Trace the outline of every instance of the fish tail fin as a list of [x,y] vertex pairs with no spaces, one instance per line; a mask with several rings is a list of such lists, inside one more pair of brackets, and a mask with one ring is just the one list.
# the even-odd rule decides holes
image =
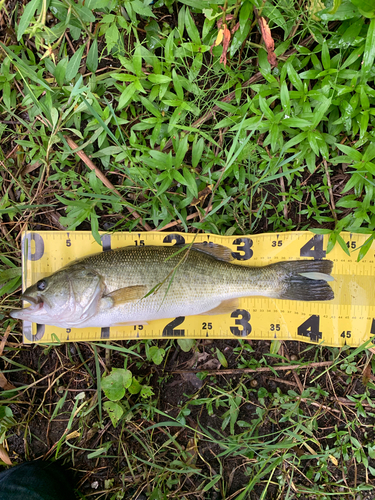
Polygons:
[[312,301],[326,301],[334,299],[334,294],[328,282],[335,279],[330,275],[333,266],[333,262],[329,260],[303,260],[301,261],[294,261],[277,263],[274,267],[278,266],[284,273],[282,290],[277,298],[289,300]]

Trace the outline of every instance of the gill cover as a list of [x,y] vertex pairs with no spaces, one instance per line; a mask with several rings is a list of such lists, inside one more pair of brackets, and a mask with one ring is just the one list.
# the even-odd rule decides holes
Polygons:
[[102,296],[104,286],[102,277],[95,272],[80,265],[73,265],[58,271],[49,277],[44,278],[25,290],[22,296],[23,300],[30,302],[31,306],[20,310],[11,312],[12,317],[39,323],[65,327],[73,327],[78,326],[97,312],[98,304]]

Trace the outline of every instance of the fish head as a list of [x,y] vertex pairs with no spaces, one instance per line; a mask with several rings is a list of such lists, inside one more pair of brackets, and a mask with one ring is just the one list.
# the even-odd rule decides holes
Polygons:
[[96,313],[98,305],[103,293],[104,285],[102,277],[97,273],[82,266],[73,265],[57,272],[48,277],[43,278],[25,290],[21,297],[22,300],[29,302],[31,306],[18,310],[14,310],[10,312],[11,317],[22,320],[26,320],[40,324],[45,324],[67,328],[78,326]]

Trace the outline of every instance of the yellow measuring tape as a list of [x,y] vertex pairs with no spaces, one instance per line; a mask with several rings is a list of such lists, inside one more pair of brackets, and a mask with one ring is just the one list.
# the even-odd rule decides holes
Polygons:
[[201,234],[197,235],[178,233],[129,233],[101,234],[102,247],[95,241],[90,232],[79,231],[67,232],[30,232],[23,233],[22,243],[23,283],[24,288],[49,275],[78,258],[99,252],[131,245],[170,245],[208,241],[229,247],[239,266],[263,266],[279,261],[299,259],[319,259],[328,258],[334,262],[332,274],[334,281],[330,283],[336,297],[330,302],[306,302],[270,299],[262,297],[242,298],[238,309],[229,314],[214,316],[190,316],[151,321],[148,325],[140,325],[103,328],[66,329],[24,322],[23,333],[25,343],[44,342],[87,341],[133,339],[189,338],[220,338],[230,339],[241,338],[271,340],[299,340],[311,343],[333,346],[360,345],[375,335],[375,269],[374,265],[375,249],[374,243],[363,259],[357,264],[358,250],[369,236],[356,234],[341,233],[351,254],[347,255],[337,244],[327,257],[326,250],[328,236],[314,235],[309,232],[294,232],[263,234],[242,237]]

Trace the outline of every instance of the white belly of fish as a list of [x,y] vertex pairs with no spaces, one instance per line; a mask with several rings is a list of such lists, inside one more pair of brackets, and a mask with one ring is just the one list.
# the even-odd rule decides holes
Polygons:
[[137,303],[133,303],[126,305],[122,305],[106,311],[100,311],[92,318],[79,325],[80,328],[91,327],[106,327],[139,324],[144,324],[150,321],[160,319],[203,314],[208,311],[218,308],[223,301],[219,298],[198,303],[188,304],[175,304],[171,305],[149,304],[142,304],[142,302],[146,303],[146,299]]

